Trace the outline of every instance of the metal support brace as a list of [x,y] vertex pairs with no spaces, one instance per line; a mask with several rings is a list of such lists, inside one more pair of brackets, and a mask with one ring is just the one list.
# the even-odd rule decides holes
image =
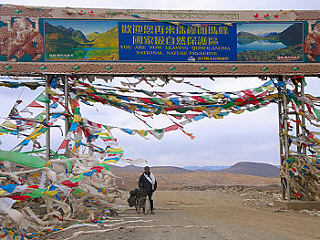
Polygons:
[[[294,111],[288,112],[287,102],[288,100],[285,94],[287,90],[285,83],[283,87],[278,87],[279,97],[278,105],[279,119],[280,145],[281,166],[286,167],[285,160],[290,158],[289,150],[290,152],[289,135],[288,122],[289,116],[295,117],[296,121],[294,132],[297,138],[301,137],[304,138],[306,137],[306,131],[304,127],[306,124],[306,119],[304,115]],[[281,177],[282,188],[283,186],[282,196],[283,200],[291,201],[291,191],[290,184],[291,186],[291,181],[295,181],[295,179],[288,177]],[[295,94],[303,99],[305,96],[304,82],[297,79],[295,83],[296,87],[296,91]],[[304,182],[301,190],[304,191],[303,198],[302,200],[308,201],[309,199],[308,183]],[[300,144],[296,146],[296,151],[301,154],[306,155],[307,150],[305,144]],[[282,76],[278,78],[279,82],[284,81],[284,77]],[[288,168],[285,168],[285,175],[289,176]],[[305,108],[304,103],[301,107],[302,112],[305,112]]]
[[[68,108],[69,104],[68,91],[68,77],[66,75],[62,75],[61,77],[64,84],[64,89],[65,103],[64,101],[65,107],[65,112],[64,110],[65,116],[65,127],[64,136],[66,137],[68,133],[70,126],[69,118],[67,116],[69,113]],[[66,157],[70,157],[69,146],[67,145],[65,149],[65,151]]]
[[[305,182],[304,185],[304,199],[302,200],[309,201],[309,197],[308,182]],[[305,90],[304,83],[305,82],[301,81],[301,89],[300,94],[303,99],[305,96]],[[306,124],[306,119],[304,115],[302,115],[302,119],[301,122],[304,127]],[[307,154],[306,151],[307,150],[305,144],[303,147],[302,145],[302,150],[301,152],[305,155]],[[302,136],[305,137],[306,137],[306,131],[303,127],[302,129]],[[305,107],[303,103],[302,107],[302,111],[305,112]]]
[[[279,122],[280,154],[281,162],[281,166],[284,167],[285,165],[285,160],[290,157],[289,156],[289,140],[287,135],[288,133],[288,117],[287,100],[285,95],[286,91],[286,86],[285,83],[283,87],[278,87],[279,99],[278,104]],[[281,179],[282,187],[282,197],[283,199],[287,199],[289,201],[291,200],[290,179],[284,178]],[[278,80],[280,82],[284,81],[284,76],[279,76]],[[288,176],[288,172],[286,172],[287,177]]]
[[[48,130],[46,132],[46,160],[49,161],[50,159],[50,129],[48,126]],[[48,123],[50,119],[50,105],[49,107],[50,101],[45,104],[45,105],[46,123]],[[51,78],[50,74],[45,76],[46,82],[46,89],[49,89],[49,86]],[[50,96],[47,92],[46,95],[47,99],[50,99]]]

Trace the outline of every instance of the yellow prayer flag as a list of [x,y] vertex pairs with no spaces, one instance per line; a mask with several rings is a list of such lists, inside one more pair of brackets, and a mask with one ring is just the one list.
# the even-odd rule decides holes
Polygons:
[[114,96],[107,96],[113,101],[119,103],[121,102],[121,99],[119,99]]
[[29,138],[31,139],[35,139],[43,134],[42,133],[42,132],[34,134]]
[[80,122],[82,118],[81,117],[80,115],[74,115],[73,123],[74,122]]
[[44,92],[45,93],[51,95],[59,95],[59,94],[48,88],[46,88]]
[[45,194],[47,194],[51,196],[56,196],[54,195],[58,194],[59,191],[46,191]]
[[170,106],[175,104],[170,100],[165,98],[161,98],[162,101],[166,103],[166,104]]
[[116,149],[112,148],[108,148],[108,152],[112,151],[116,152],[119,151],[123,151],[121,147]]
[[224,116],[219,116],[215,114],[211,116],[214,117],[216,119],[222,119],[223,117]]
[[104,163],[117,163],[117,161],[113,160],[106,160],[108,161],[104,161]]
[[35,177],[36,178],[40,176],[40,173],[36,173],[32,175],[31,176],[31,177]]
[[110,137],[110,134],[107,132],[98,132],[100,133],[95,133],[100,136],[100,135],[104,135]]
[[238,114],[240,114],[244,112],[246,110],[236,110],[238,111],[234,111],[233,113]]
[[148,131],[142,130],[137,130],[137,133],[142,136],[147,136],[148,135]]
[[6,121],[1,124],[1,125],[9,128],[15,129],[18,127],[10,121],[8,120],[6,120]]

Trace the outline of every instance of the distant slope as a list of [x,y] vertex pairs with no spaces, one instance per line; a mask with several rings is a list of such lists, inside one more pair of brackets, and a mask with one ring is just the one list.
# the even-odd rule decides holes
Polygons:
[[100,48],[113,47],[117,47],[118,45],[118,26],[116,26],[104,33],[100,33],[94,32],[87,35],[88,39],[90,39],[95,47]]
[[195,170],[210,171],[214,171],[226,169],[230,167],[231,166],[205,166],[199,167],[201,166],[187,166],[182,168],[185,168],[183,169],[190,170]]
[[229,168],[220,171],[222,172],[238,174],[251,175],[255,176],[268,177],[279,177],[280,173],[280,169],[270,164],[265,163],[245,162],[239,162]]
[[[151,171],[155,176],[157,180],[159,189],[161,190],[187,186],[221,185],[227,185],[225,186],[236,185],[256,186],[279,185],[279,178],[253,176],[253,174],[244,175],[237,173],[230,173],[224,170],[216,171],[187,170],[179,167],[162,166],[160,167],[151,167]],[[138,180],[143,171],[143,167],[137,167],[132,165],[124,167],[121,167],[110,165],[111,171],[117,176],[121,177],[123,179],[116,179],[116,182],[120,189],[130,190],[138,187]],[[261,167],[261,164],[257,164],[260,166],[256,169],[258,173]],[[267,163],[269,169],[269,165],[275,168],[277,168]]]
[[[156,173],[165,174],[176,174],[189,173],[194,171],[187,170],[179,167],[167,166],[153,166],[155,167],[151,167],[151,171],[156,174]],[[142,173],[143,171],[143,167],[138,167],[133,165],[129,165],[124,167],[120,167],[112,165],[109,165],[111,169],[111,171],[114,171],[115,173],[119,172],[123,172]]]

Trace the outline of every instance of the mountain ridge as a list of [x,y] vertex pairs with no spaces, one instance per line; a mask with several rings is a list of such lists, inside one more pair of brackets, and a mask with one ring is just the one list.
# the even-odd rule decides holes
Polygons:
[[295,23],[290,26],[281,32],[274,32],[259,34],[254,34],[249,32],[243,31],[238,32],[237,35],[237,39],[244,40],[264,40],[277,42],[278,41],[283,43],[287,46],[294,46],[302,44],[302,28],[301,23]]
[[[170,189],[187,186],[211,186],[216,185],[227,186],[236,185],[257,186],[280,185],[279,177],[266,177],[256,176],[250,173],[245,167],[248,164],[240,164],[247,171],[242,173],[248,173],[248,175],[232,172],[224,171],[228,169],[207,171],[201,170],[187,170],[180,167],[166,166],[157,166],[151,167],[151,171],[157,179],[159,189],[161,190]],[[121,178],[115,180],[120,189],[127,190],[131,190],[138,187],[138,180],[143,171],[143,167],[139,167],[131,165],[123,167],[113,165],[109,165],[111,171],[117,176]],[[255,163],[259,165],[254,165],[258,174],[260,174],[259,168],[266,170],[267,169],[277,168],[270,164]],[[232,170],[236,164],[228,168]],[[275,175],[273,173],[268,175]]]
[[[171,166],[155,166],[151,167],[151,171],[155,173],[172,174],[177,174],[197,172],[201,172],[203,171],[208,172],[212,171],[213,172],[222,172],[238,174],[257,176],[264,177],[279,177],[280,173],[280,169],[273,165],[268,163],[250,162],[243,161],[235,164],[231,166],[202,166],[204,167],[194,166],[181,167]],[[139,172],[143,172],[143,167],[133,166],[135,165],[129,165],[122,167],[114,165],[109,165],[111,169],[117,172],[133,172],[131,173]]]
[[221,172],[225,172],[230,173],[248,175],[264,177],[271,177],[275,178],[280,176],[280,169],[277,167],[271,164],[266,163],[250,162],[238,162],[229,168],[221,170]]

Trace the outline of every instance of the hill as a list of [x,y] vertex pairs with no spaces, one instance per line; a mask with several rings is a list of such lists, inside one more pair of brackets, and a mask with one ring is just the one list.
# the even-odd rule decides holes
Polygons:
[[278,178],[280,174],[280,169],[270,164],[265,163],[245,162],[239,162],[229,168],[220,171],[224,172],[236,174],[240,174],[256,176],[265,177],[276,177]]
[[[182,168],[169,166],[157,166],[151,168],[151,170],[157,179],[159,188],[161,190],[184,187],[185,186],[204,186],[221,185],[225,186],[236,185],[255,186],[278,185],[280,183],[278,178],[255,176],[251,174],[246,175],[237,173],[229,173],[224,170],[218,171],[189,170],[187,170]],[[136,188],[139,176],[143,173],[143,167],[137,167],[132,165],[124,167],[121,167],[110,165],[111,171],[120,178],[116,179],[116,183],[121,189],[128,190]],[[262,172],[257,170],[256,170],[258,172]]]
[[[153,173],[158,174],[176,174],[189,173],[194,171],[187,170],[183,168],[170,166],[155,166],[151,168]],[[124,167],[120,167],[113,165],[109,165],[112,171],[115,173],[120,172],[118,173],[125,172],[138,173],[142,173],[143,171],[143,167],[138,167],[133,165],[129,165]]]
[[72,28],[71,27],[67,28],[63,26],[54,26],[46,22],[45,25],[45,30],[46,34],[59,34],[67,38],[69,38],[81,44],[83,44],[90,43],[90,42],[86,37],[80,30],[76,30]]
[[242,31],[238,33],[237,36],[238,39],[257,39],[258,37],[257,35],[247,32]]
[[256,40],[267,40],[273,42],[281,42],[287,46],[294,46],[301,45],[302,43],[302,27],[301,23],[295,23],[290,26],[281,32],[280,33],[276,32],[273,32],[261,34],[256,35],[248,32],[242,31],[240,31],[237,35],[238,43],[241,44],[248,44]]
[[195,170],[210,171],[214,171],[221,170],[231,167],[229,166],[201,166],[203,167],[197,166],[187,166],[182,168],[185,168],[183,169],[190,170]]

